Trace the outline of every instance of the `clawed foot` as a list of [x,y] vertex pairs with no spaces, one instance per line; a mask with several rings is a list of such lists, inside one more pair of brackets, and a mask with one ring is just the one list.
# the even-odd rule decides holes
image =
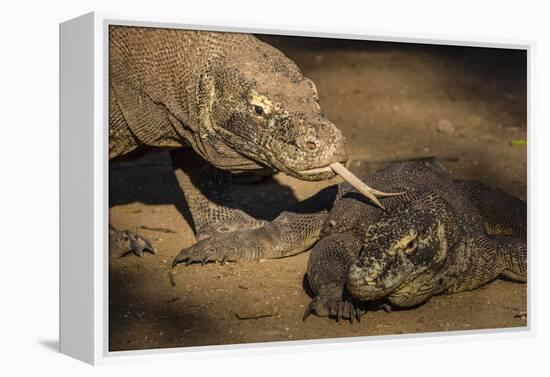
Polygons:
[[173,267],[180,263],[187,265],[194,263],[200,263],[203,265],[209,262],[219,262],[224,265],[227,262],[233,262],[241,260],[256,260],[261,258],[262,254],[261,250],[266,246],[265,242],[266,238],[261,236],[265,233],[259,226],[264,224],[264,222],[259,222],[253,226],[241,225],[240,231],[235,231],[232,224],[225,224],[211,232],[207,233],[202,232],[198,239],[197,243],[188,248],[181,250],[179,254],[174,258],[172,265]]
[[144,251],[153,254],[157,253],[150,241],[138,235],[128,231],[118,231],[111,228],[109,233],[110,249],[110,253],[112,257],[121,257],[126,255],[132,253],[142,258]]
[[174,259],[171,267],[173,267],[180,263],[184,263],[186,265],[193,263],[201,263],[202,266],[208,262],[219,262],[223,264],[229,261],[236,261],[243,258],[238,249],[229,247],[229,245],[218,238],[208,238],[200,241],[188,248],[181,250],[179,254]]
[[329,299],[316,296],[309,304],[306,308],[303,318],[304,322],[308,318],[310,314],[316,314],[316,316],[334,318],[338,322],[342,319],[348,319],[352,324],[355,318],[359,323],[362,317],[366,312],[364,303],[353,298],[335,298]]

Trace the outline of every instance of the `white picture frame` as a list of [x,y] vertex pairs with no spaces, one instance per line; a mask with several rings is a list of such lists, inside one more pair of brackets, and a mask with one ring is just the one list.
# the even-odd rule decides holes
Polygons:
[[[532,56],[535,46],[533,41],[519,40],[469,39],[442,37],[432,35],[388,33],[342,28],[328,30],[311,27],[290,27],[286,25],[257,25],[251,22],[244,25],[236,23],[210,24],[196,22],[192,20],[165,18],[149,18],[93,12],[60,24],[60,352],[91,364],[106,364],[149,359],[157,359],[217,357],[239,354],[292,353],[298,348],[310,350],[345,349],[352,347],[377,347],[395,343],[469,341],[484,338],[496,339],[533,336],[536,319],[532,299],[534,277],[534,255],[529,251],[528,311],[529,315],[528,328],[513,328],[446,333],[415,334],[271,343],[192,347],[151,350],[108,352],[108,111],[108,26],[113,25],[146,26],[204,30],[250,32],[268,34],[323,37],[418,43],[522,49],[527,50],[528,74],[528,137],[532,138],[530,93],[531,87]],[[533,190],[528,183],[529,194]]]

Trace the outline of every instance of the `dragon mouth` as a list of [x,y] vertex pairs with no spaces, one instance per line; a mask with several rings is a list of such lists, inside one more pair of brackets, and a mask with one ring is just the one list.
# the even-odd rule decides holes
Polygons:
[[[260,154],[257,150],[251,151],[239,150],[237,154],[250,162],[248,165],[255,167],[260,164],[268,168],[274,168],[298,179],[309,181],[321,181],[331,179],[337,175],[331,167],[329,163],[323,166],[304,170],[299,170],[290,166],[290,164],[279,158],[277,152],[271,148],[267,148]],[[216,131],[226,144],[232,148],[242,147],[242,142],[253,142],[247,138],[224,129],[221,129]],[[241,143],[235,143],[235,140],[239,140]],[[241,170],[253,170],[251,169],[243,169],[241,166]],[[344,159],[341,163],[346,163]],[[240,165],[245,165],[242,161]],[[338,161],[333,161],[333,163]]]
[[349,291],[353,296],[362,300],[375,300],[386,296],[394,290],[395,286],[387,286],[381,282],[378,278],[380,271],[379,269],[360,267],[356,265],[352,265],[348,274],[348,278],[346,286]]
[[331,179],[340,174],[335,170],[334,165],[345,164],[347,160],[342,160],[340,161],[336,160],[324,165],[309,169],[300,170],[287,167],[283,170],[286,173],[299,179],[311,181],[319,181]]
[[305,170],[301,170],[295,171],[295,174],[301,177],[305,177],[309,179],[328,179],[333,178],[336,174],[331,167],[327,165],[327,166],[309,169]]
[[309,175],[320,174],[322,173],[333,172],[332,168],[328,167],[330,166],[326,166],[324,167],[316,168],[305,170],[297,171],[298,174]]

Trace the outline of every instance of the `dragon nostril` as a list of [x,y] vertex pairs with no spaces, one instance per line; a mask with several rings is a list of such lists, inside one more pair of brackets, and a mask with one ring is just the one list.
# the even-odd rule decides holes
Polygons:
[[310,151],[315,151],[317,148],[317,144],[315,142],[309,141],[305,143],[306,148]]

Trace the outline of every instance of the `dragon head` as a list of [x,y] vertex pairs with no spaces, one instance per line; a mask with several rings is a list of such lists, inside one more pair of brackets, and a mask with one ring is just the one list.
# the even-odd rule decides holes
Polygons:
[[432,272],[437,272],[446,258],[449,248],[453,246],[455,230],[452,225],[452,208],[437,195],[431,193],[411,202],[407,202],[385,213],[379,221],[367,227],[364,236],[364,243],[356,263],[351,266],[348,276],[347,289],[356,297],[363,300],[374,300],[386,297],[394,304],[401,306],[411,306],[423,302],[433,294],[429,287],[433,282]]
[[201,143],[198,151],[217,167],[228,170],[239,171],[266,168],[275,169],[302,180],[323,180],[333,177],[334,173],[329,167],[330,163],[346,161],[345,141],[340,131],[324,115],[320,106],[316,88],[311,80],[303,76],[297,66],[278,50],[252,37],[249,45],[238,51],[230,51],[225,55],[211,57],[202,74],[197,90],[202,122],[199,130]]

